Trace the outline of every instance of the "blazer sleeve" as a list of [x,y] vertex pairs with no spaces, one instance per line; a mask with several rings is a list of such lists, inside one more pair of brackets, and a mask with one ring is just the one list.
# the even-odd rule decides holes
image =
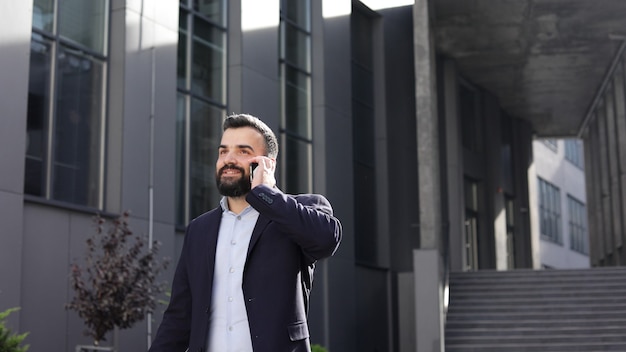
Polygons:
[[311,263],[334,254],[339,245],[342,234],[341,222],[333,214],[333,210],[329,201],[323,196],[318,194],[288,195],[276,188],[271,188],[264,185],[259,185],[251,190],[246,197],[247,202],[261,214],[275,223],[281,230],[289,235],[301,248],[303,253]]

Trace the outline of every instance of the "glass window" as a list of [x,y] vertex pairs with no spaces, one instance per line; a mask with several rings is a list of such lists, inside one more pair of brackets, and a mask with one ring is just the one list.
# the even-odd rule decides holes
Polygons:
[[311,45],[310,22],[310,0],[300,0],[292,1],[282,0],[281,4],[280,17],[280,47],[281,99],[281,127],[280,131],[282,143],[281,162],[284,170],[282,180],[283,186],[288,193],[305,193],[311,191],[312,168],[311,97],[310,49]]
[[222,103],[225,101],[224,92],[224,68],[225,64],[224,45],[225,32],[221,29],[214,26],[200,18],[196,17],[193,20],[193,44],[191,57],[192,59],[192,70],[191,91],[196,95]]
[[50,87],[52,54],[52,42],[40,36],[33,36],[31,43],[28,107],[27,120],[27,142],[25,166],[25,193],[38,196],[46,196],[48,135],[49,106],[51,97]]
[[[85,2],[75,0],[63,2],[36,0],[33,5],[33,32],[31,42],[27,128],[27,142],[24,190],[26,194],[97,208],[101,208],[103,150],[104,100],[106,61],[106,42],[108,2],[104,0]],[[53,16],[57,7],[57,19]],[[53,32],[58,27],[58,33]]]
[[225,25],[225,5],[224,1],[220,0],[193,0],[193,8],[196,13],[205,17],[211,21],[219,25]]
[[570,195],[568,195],[569,228],[570,240],[570,248],[582,254],[588,254],[588,241],[586,227],[586,208],[583,203]]
[[190,154],[190,172],[189,176],[190,208],[191,216],[194,217],[203,213],[215,207],[220,197],[215,184],[215,167],[221,136],[221,126],[224,116],[222,107],[217,107],[198,99],[192,99],[191,103],[189,148]]
[[478,92],[472,87],[462,82],[459,86],[459,112],[461,117],[462,139],[463,147],[471,151],[477,152],[482,150],[481,141],[482,136],[480,129],[482,126],[479,114]]
[[54,0],[34,0],[33,7],[33,27],[44,31],[51,32],[53,31],[54,13]]
[[183,227],[188,221],[217,206],[220,197],[215,185],[215,165],[217,157],[217,149],[222,133],[221,124],[225,115],[226,93],[225,89],[226,37],[225,18],[226,2],[222,0],[180,0],[179,35],[177,65],[177,76],[178,98],[176,141],[177,148],[176,195],[176,224]]
[[310,114],[310,76],[288,66],[284,66],[285,70],[284,77],[286,76],[283,97],[284,95],[284,129],[289,132],[307,139],[311,139]]
[[550,149],[557,153],[558,150],[558,141],[557,139],[553,139],[549,138],[547,139],[543,139],[544,144]]
[[297,24],[301,27],[306,30],[310,30],[310,0],[281,0],[281,13],[284,20]]
[[374,61],[364,57],[372,58],[374,49],[373,36],[374,19],[359,6],[353,6],[351,18],[351,35],[353,39],[351,49],[352,130],[353,134],[353,171],[355,222],[354,221],[355,231],[358,235],[355,239],[355,257],[359,262],[374,265],[383,265],[382,258],[379,258],[378,252],[381,242],[377,228],[376,175],[374,89]]
[[286,136],[286,141],[283,141],[285,157],[285,172],[287,183],[296,189],[303,189],[301,190],[311,189],[311,167],[310,163],[311,159],[311,144],[306,141],[302,141],[288,136]]
[[102,88],[104,65],[99,61],[64,46],[59,46],[57,64],[56,107],[53,134],[54,144],[52,179],[54,180],[52,190],[52,198],[78,204],[96,205],[99,192],[100,155],[102,128],[101,112],[103,108],[102,103],[103,92]]
[[306,71],[310,71],[310,35],[306,32],[300,30],[295,26],[289,23],[281,23],[281,34],[284,39],[281,46],[283,59],[296,67],[301,68]]
[[577,139],[565,139],[565,158],[573,164],[581,169],[584,168],[584,160],[582,146],[582,141]]
[[107,0],[92,0],[88,1],[82,0],[65,0],[57,2],[59,16],[58,25],[58,34],[63,37],[79,44],[97,53],[104,54],[105,52],[106,27],[108,8]]
[[540,229],[542,237],[547,240],[559,244],[563,244],[561,229],[561,214],[560,191],[556,186],[538,177],[539,191]]

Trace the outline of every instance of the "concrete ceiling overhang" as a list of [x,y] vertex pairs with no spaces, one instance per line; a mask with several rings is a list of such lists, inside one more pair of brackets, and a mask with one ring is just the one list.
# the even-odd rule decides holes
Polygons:
[[433,0],[433,25],[437,50],[445,56],[454,59],[462,75],[479,86],[495,94],[504,110],[510,115],[530,122],[538,136],[573,136],[577,135],[592,103],[626,35],[626,0]]

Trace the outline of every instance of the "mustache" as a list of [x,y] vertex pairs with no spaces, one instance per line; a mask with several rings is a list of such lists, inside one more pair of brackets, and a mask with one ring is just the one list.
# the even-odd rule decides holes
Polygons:
[[244,169],[233,164],[227,164],[229,165],[225,165],[221,168],[220,168],[218,173],[220,177],[221,176],[225,170],[233,169],[236,170],[240,171],[243,174],[245,174],[245,170]]

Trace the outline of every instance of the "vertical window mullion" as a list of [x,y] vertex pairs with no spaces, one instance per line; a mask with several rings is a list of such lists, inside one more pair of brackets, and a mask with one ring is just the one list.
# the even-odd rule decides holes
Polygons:
[[[97,203],[98,208],[103,209],[105,205],[104,203],[105,173],[105,163],[106,159],[105,154],[106,128],[106,105],[104,102],[106,101],[107,87],[108,82],[106,78],[106,72],[108,72],[108,60],[103,62],[102,68],[103,76],[101,83],[101,91],[100,100],[103,102],[100,107],[100,134],[99,138],[100,152],[98,183],[98,205]],[[105,23],[108,23],[108,17]],[[108,43],[107,39],[104,43]]]
[[[45,189],[44,196],[47,200],[52,198],[52,180],[53,174],[52,170],[53,166],[54,131],[56,111],[55,105],[57,90],[56,77],[58,69],[57,65],[58,61],[57,55],[58,51],[58,41],[51,41],[51,55],[49,88],[48,111],[46,131],[46,152],[44,164],[45,164]],[[56,3],[55,1],[55,16],[56,14]],[[54,27],[57,21],[54,21]]]
[[191,201],[190,196],[191,186],[190,188],[191,172],[191,147],[189,142],[191,138],[191,96],[186,94],[185,97],[185,107],[184,130],[184,136],[185,140],[184,145],[185,150],[184,157],[185,157],[184,164],[184,209],[185,222],[190,218],[190,207]]
[[[185,151],[184,170],[185,168],[184,189],[184,202],[185,206],[184,217],[185,215],[184,222],[191,218],[191,198],[190,194],[191,190],[191,148],[190,144],[191,136],[191,97],[189,94],[185,94],[185,103],[184,136],[185,140],[184,145]],[[188,5],[190,10],[187,14],[187,28],[186,39],[185,88],[188,92],[191,91],[193,52],[193,24],[194,18],[192,10],[192,6],[188,1]]]

